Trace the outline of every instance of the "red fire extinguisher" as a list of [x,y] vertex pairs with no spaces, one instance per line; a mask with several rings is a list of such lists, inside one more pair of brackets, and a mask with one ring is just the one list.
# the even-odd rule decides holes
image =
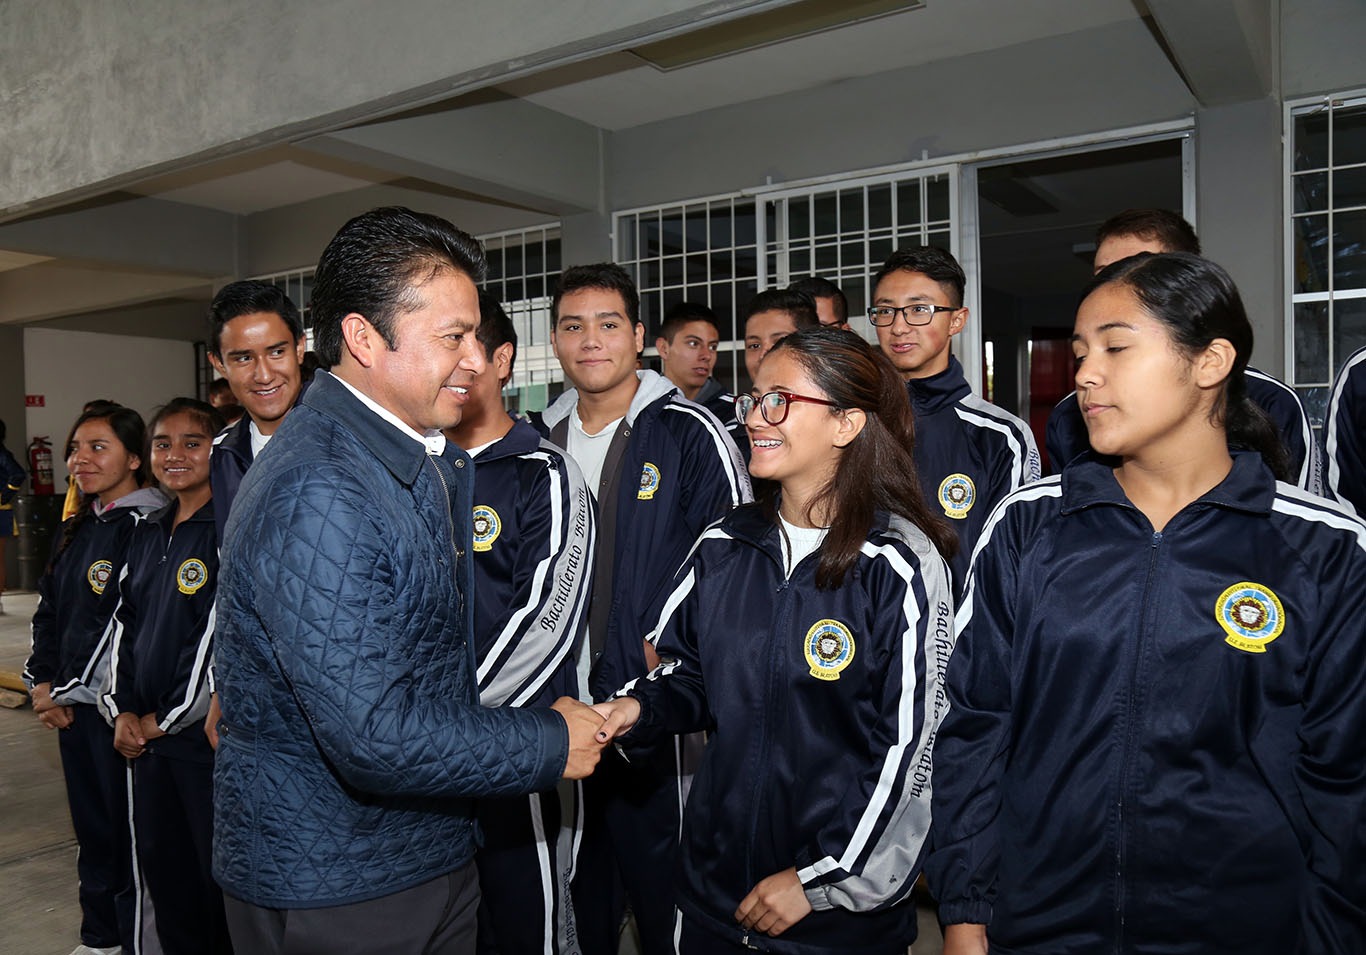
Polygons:
[[34,495],[50,495],[54,493],[54,482],[53,459],[49,439],[45,436],[34,437],[28,449],[31,477],[31,490]]

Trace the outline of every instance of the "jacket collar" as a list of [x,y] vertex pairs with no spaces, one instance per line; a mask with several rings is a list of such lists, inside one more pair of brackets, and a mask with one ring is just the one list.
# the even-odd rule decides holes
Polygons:
[[360,401],[339,381],[329,374],[318,373],[303,400],[304,405],[333,420],[342,428],[350,432],[402,483],[409,486],[414,484],[427,455],[423,445],[382,419]]
[[[178,507],[178,499],[172,498],[168,504],[148,516],[147,520],[158,524],[169,530],[174,523]],[[186,522],[195,523],[211,522],[215,521],[212,498],[193,513]]]
[[938,374],[922,379],[911,379],[906,382],[914,411],[921,414],[928,414],[940,411],[957,402],[970,393],[971,389],[964,376],[962,366],[955,356],[950,355],[948,368]]
[[147,514],[164,507],[168,499],[158,487],[146,487],[130,493],[116,500],[112,506],[100,512],[97,516],[100,521],[110,521],[130,511],[136,511],[142,514]]
[[476,467],[491,461],[518,456],[534,451],[540,447],[541,436],[531,424],[524,419],[513,418],[513,428],[500,439],[489,446],[474,459]]
[[[219,433],[213,441],[214,453],[229,452],[247,466],[254,460],[251,445],[251,416],[244,411],[240,419]],[[301,405],[313,379],[301,381],[300,390],[291,408]]]
[[[1223,481],[1199,497],[1193,504],[1213,506],[1255,514],[1267,514],[1271,512],[1276,490],[1275,478],[1256,452],[1233,451],[1233,467]],[[1113,505],[1132,507],[1114,475],[1114,460],[1089,451],[1065,468],[1062,477],[1062,513],[1067,514],[1096,505]]]
[[[639,385],[625,416],[628,425],[633,425],[640,414],[646,407],[663,397],[678,392],[677,387],[666,378],[651,370],[638,370],[637,374]],[[571,388],[562,393],[542,414],[542,420],[548,432],[568,417],[577,404],[578,396],[577,390]]]
[[[733,538],[771,552],[781,561],[781,544],[779,538],[779,524],[768,518],[761,503],[750,503],[730,510],[722,521],[722,528]],[[872,539],[888,529],[890,519],[887,512],[876,511],[868,537]]]
[[694,400],[695,403],[704,405],[709,401],[715,398],[725,397],[728,393],[723,385],[714,378],[708,378],[704,383]]

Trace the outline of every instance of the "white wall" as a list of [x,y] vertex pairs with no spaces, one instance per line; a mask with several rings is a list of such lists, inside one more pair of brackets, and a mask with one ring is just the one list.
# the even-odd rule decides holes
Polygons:
[[65,475],[62,443],[85,402],[99,398],[113,399],[140,412],[146,418],[172,397],[195,395],[194,347],[191,343],[158,339],[28,327],[24,331],[24,369],[26,394],[45,395],[46,407],[26,409],[26,429],[29,437],[47,435],[52,441],[58,489],[64,488]]

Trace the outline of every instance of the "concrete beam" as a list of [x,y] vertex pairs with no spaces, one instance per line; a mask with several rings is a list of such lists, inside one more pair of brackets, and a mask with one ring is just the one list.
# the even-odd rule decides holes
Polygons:
[[195,300],[177,299],[96,311],[38,323],[40,327],[192,342],[207,341],[209,334],[208,307],[211,300],[211,287],[206,285],[202,298]]
[[139,273],[51,263],[45,263],[0,273],[0,324],[27,324],[82,313],[142,303],[174,296],[203,297],[206,301],[212,294],[212,284],[200,278],[161,273]]
[[1276,0],[1147,0],[1147,6],[1172,58],[1201,106],[1210,107],[1263,98],[1277,88],[1277,53],[1279,25],[1275,12]]
[[237,258],[236,239],[237,218],[227,212],[150,198],[119,196],[68,211],[54,212],[0,226],[0,249],[61,259],[93,261],[152,271],[180,272],[205,277],[234,273]]
[[790,4],[794,0],[582,0],[556,4],[527,0],[477,4],[422,0],[380,5],[367,0],[231,0],[210,4],[147,0],[132,11],[127,3],[89,3],[82,0],[6,0],[0,43],[0,219],[52,207],[109,191],[159,172],[369,121],[543,70]]
[[455,108],[347,129],[296,144],[300,148],[426,180],[430,182],[556,215],[570,215],[597,209],[601,202],[601,132],[595,127],[520,99],[495,93],[474,95]]

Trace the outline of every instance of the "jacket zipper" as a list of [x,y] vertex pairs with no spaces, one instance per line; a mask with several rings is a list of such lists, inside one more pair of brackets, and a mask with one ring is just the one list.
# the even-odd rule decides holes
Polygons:
[[1124,869],[1127,853],[1125,826],[1125,806],[1131,757],[1135,739],[1136,709],[1134,699],[1137,689],[1141,656],[1146,638],[1151,628],[1149,614],[1156,612],[1150,609],[1150,594],[1154,579],[1159,548],[1163,540],[1163,532],[1154,532],[1150,541],[1149,560],[1140,605],[1143,609],[1138,636],[1134,649],[1129,682],[1129,698],[1124,747],[1121,756],[1121,771],[1118,790],[1115,872],[1116,953],[1123,952],[1126,918],[1124,903],[1125,886]]

